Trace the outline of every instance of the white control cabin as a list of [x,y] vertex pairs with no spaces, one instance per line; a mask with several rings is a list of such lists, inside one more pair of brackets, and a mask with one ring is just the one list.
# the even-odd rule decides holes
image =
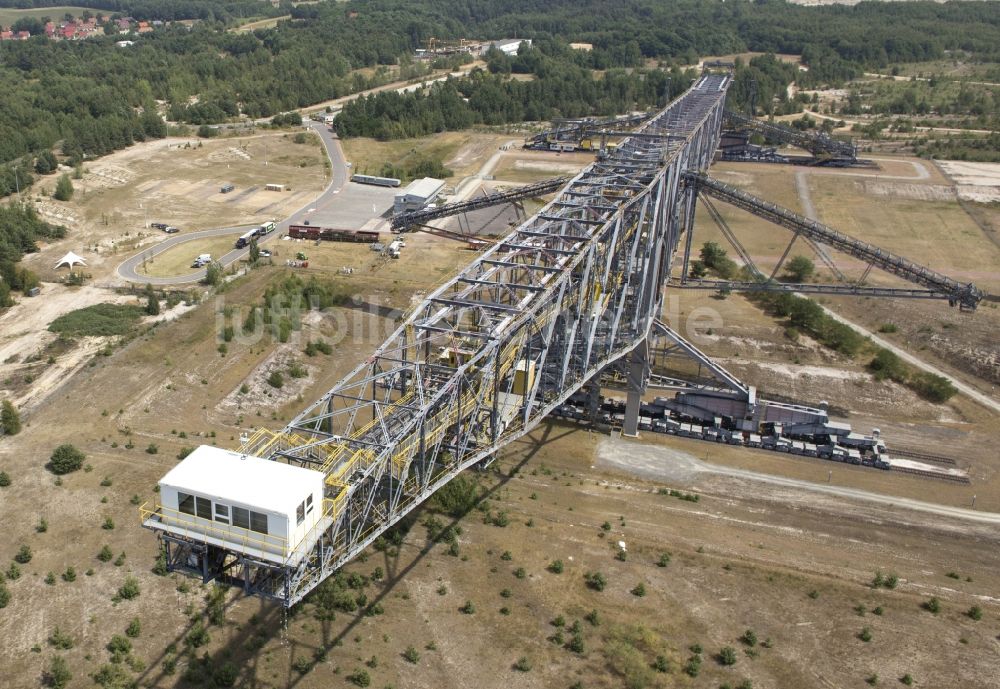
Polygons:
[[300,559],[304,554],[298,548],[307,534],[323,520],[324,475],[320,472],[210,446],[203,445],[191,453],[160,480],[160,503],[145,520],[145,525],[165,532],[276,562]]

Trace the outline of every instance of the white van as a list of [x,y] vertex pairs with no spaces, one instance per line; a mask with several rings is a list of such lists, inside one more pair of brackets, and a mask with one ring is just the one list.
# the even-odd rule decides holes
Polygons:
[[212,258],[210,254],[201,254],[193,261],[192,267],[200,268],[212,262]]

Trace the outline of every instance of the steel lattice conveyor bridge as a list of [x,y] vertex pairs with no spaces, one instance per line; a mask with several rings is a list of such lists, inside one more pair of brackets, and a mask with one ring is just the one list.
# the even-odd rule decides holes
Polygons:
[[549,412],[610,363],[625,356],[646,337],[661,307],[662,291],[678,241],[681,196],[678,191],[684,171],[707,169],[717,145],[730,75],[707,74],[638,131],[645,136],[625,139],[613,154],[573,177],[553,201],[428,297],[369,358],[280,432],[259,431],[243,446],[243,453],[321,470],[327,477],[322,521],[279,564],[236,547],[228,548],[163,528],[158,508],[147,513],[144,525],[160,532],[168,550],[168,564],[239,582],[248,591],[293,605],[433,492],[467,467],[490,460],[498,449],[530,431]]
[[[246,533],[240,539],[229,538],[229,507],[217,504],[214,522],[211,502],[181,504],[143,509],[144,526],[157,531],[165,547],[168,567],[198,571],[206,581],[218,577],[291,607],[434,492],[466,468],[490,462],[499,449],[532,430],[550,412],[613,365],[628,385],[625,432],[635,433],[641,397],[650,373],[650,337],[676,253],[689,254],[697,191],[717,191],[708,179],[693,176],[706,171],[719,144],[729,74],[705,74],[688,90],[607,155],[569,181],[554,200],[424,300],[370,357],[280,432],[263,429],[246,439],[234,462],[250,456],[317,470],[322,509],[286,542]],[[822,234],[822,228],[795,226],[794,230]],[[220,537],[218,508],[226,509]],[[680,236],[687,231],[687,244],[678,252]],[[238,526],[237,508],[233,508],[232,526]],[[207,507],[205,524],[196,524]]]

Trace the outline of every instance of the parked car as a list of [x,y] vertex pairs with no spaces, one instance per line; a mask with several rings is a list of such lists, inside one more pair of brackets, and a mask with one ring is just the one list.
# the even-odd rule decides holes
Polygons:
[[164,233],[170,234],[177,233],[180,231],[178,227],[172,226],[169,226],[162,228]]
[[164,230],[168,227],[168,224],[164,223],[156,222],[154,222],[149,224],[152,228]]
[[263,249],[259,251],[259,256],[262,257],[271,257],[272,255],[271,251],[264,249]]

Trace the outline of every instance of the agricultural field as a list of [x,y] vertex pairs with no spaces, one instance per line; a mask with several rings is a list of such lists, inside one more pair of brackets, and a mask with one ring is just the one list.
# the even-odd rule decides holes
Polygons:
[[26,9],[0,8],[0,26],[10,26],[19,19],[27,17],[32,18],[39,18],[48,17],[53,21],[60,21],[67,14],[71,14],[75,17],[80,17],[85,11],[92,14],[105,13],[108,11],[80,6],[53,6],[46,7]]

